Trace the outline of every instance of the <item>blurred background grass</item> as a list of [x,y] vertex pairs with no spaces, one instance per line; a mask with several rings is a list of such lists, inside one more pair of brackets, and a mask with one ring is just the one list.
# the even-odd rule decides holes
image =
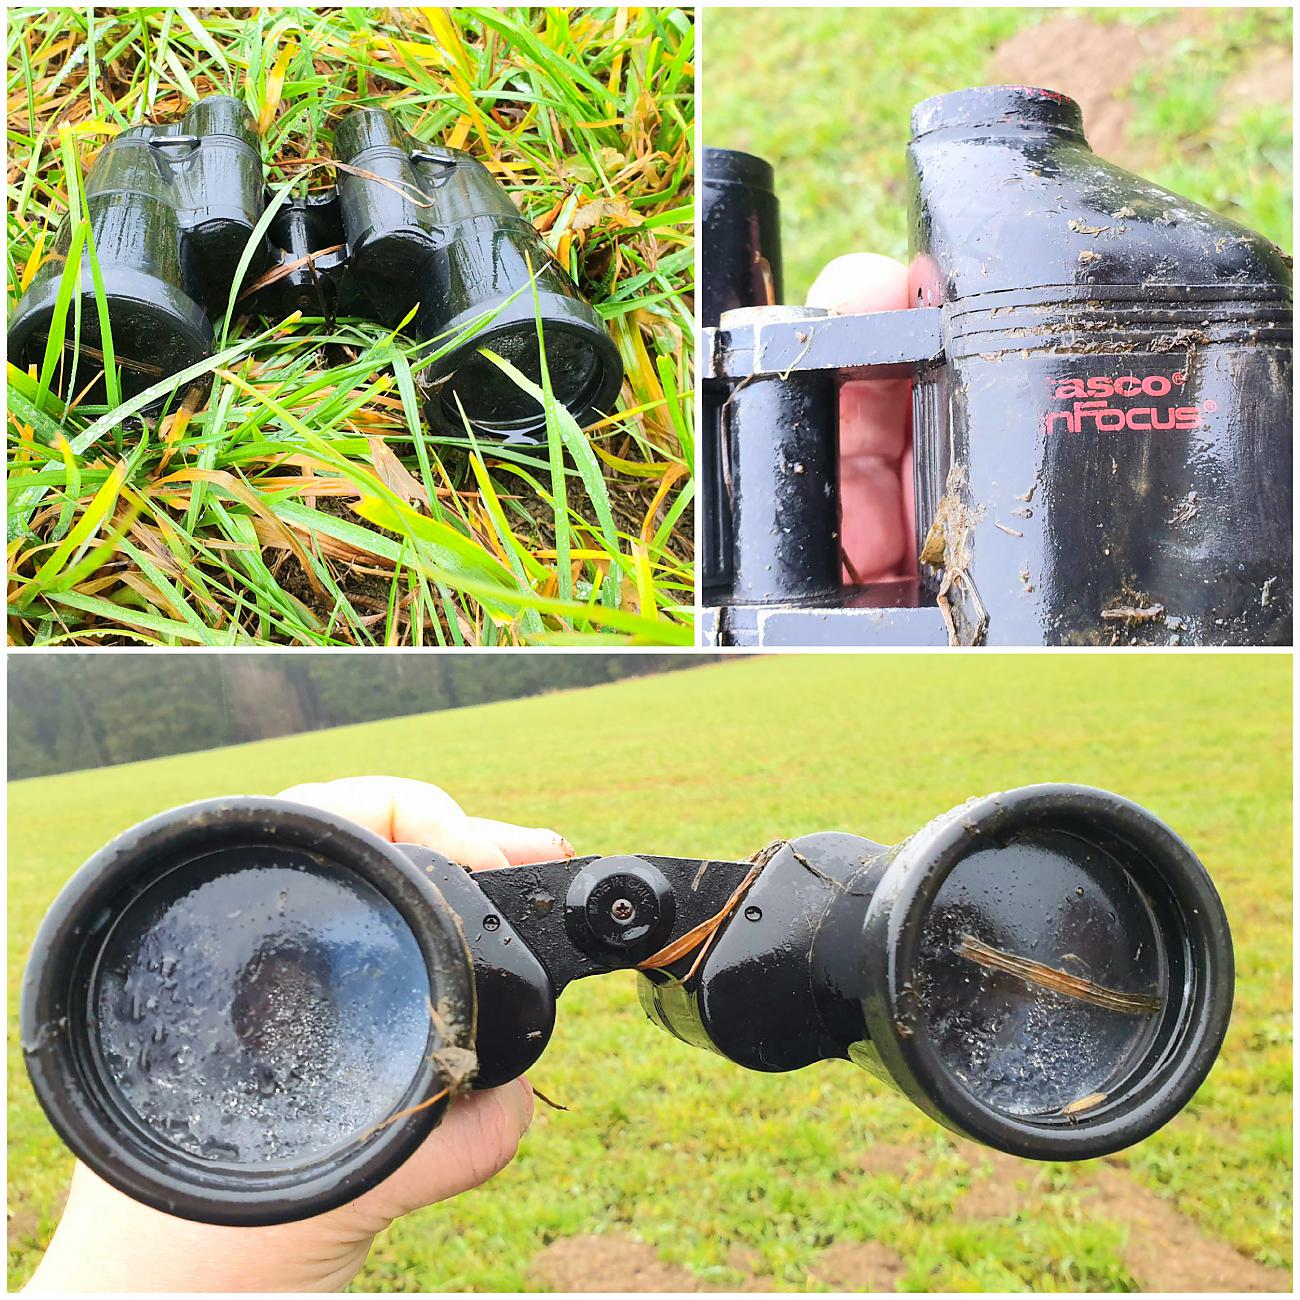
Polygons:
[[155,5],[120,9],[7,9],[8,306],[11,312],[68,212],[70,195],[104,143],[132,124],[174,121],[203,93],[239,94],[261,125],[268,184],[281,184],[291,163],[328,154],[334,123],[348,109],[387,107],[417,139],[468,150],[501,181],[611,329],[627,373],[617,412],[584,432],[552,426],[543,446],[506,448],[427,432],[412,382],[423,348],[368,321],[307,319],[263,334],[263,321],[238,320],[230,336],[246,353],[217,369],[203,409],[135,417],[76,401],[67,410],[31,376],[9,369],[9,642],[24,645],[493,645],[558,641],[690,644],[693,597],[693,198],[694,34],[690,12],[671,8],[202,8]]
[[[12,1023],[24,959],[42,913],[79,862],[129,823],[187,800],[374,771],[438,781],[476,814],[556,827],[583,852],[746,855],[775,838],[835,828],[894,842],[967,797],[1033,781],[1079,781],[1117,790],[1164,817],[1200,854],[1223,896],[1237,942],[1238,994],[1225,1051],[1190,1107],[1157,1135],[1115,1160],[1043,1167],[1001,1161],[988,1188],[987,1154],[951,1137],[869,1076],[840,1061],[777,1077],[745,1072],[647,1025],[630,974],[579,982],[563,995],[556,1035],[531,1078],[568,1113],[541,1108],[515,1165],[483,1189],[409,1217],[379,1241],[357,1290],[625,1289],[638,1248],[673,1271],[646,1289],[871,1289],[861,1268],[827,1272],[834,1251],[870,1246],[889,1257],[901,1290],[1288,1289],[1291,1252],[1291,656],[926,656],[753,657],[651,678],[10,784],[8,895],[10,1286],[27,1279],[56,1222],[71,1161],[34,1103]],[[600,1240],[624,1267],[599,1275]],[[565,1242],[574,1243],[567,1273],[554,1272]],[[1014,1179],[1040,1177],[1028,1198]]]
[[907,258],[907,199],[904,158],[910,111],[922,98],[975,85],[1008,82],[1045,85],[1080,99],[1090,140],[1099,154],[1264,233],[1290,252],[1292,227],[1292,11],[1280,8],[1192,9],[971,8],[708,8],[701,18],[701,45],[706,73],[700,94],[705,144],[754,152],[774,163],[781,205],[786,300],[801,301],[820,268],[834,256],[853,251],[876,251]]

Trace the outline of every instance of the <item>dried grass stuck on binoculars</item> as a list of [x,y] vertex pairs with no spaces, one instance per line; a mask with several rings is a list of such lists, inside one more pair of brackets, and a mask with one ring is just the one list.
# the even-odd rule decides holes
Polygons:
[[[988,85],[937,95],[914,107],[906,150],[910,228],[906,301],[886,312],[783,305],[778,175],[761,157],[707,148],[703,162],[704,422],[701,442],[703,643],[740,646],[920,646],[1290,645],[1292,640],[1292,272],[1289,258],[1270,239],[1094,153],[1079,104],[1049,87]],[[907,380],[911,410],[897,493],[898,549],[888,570],[857,575],[845,545],[867,509],[888,510],[879,497],[841,496],[841,417],[860,408],[843,398],[842,382]]]
[[10,150],[17,176],[10,212],[11,638],[21,644],[336,645],[689,644],[692,639],[693,24],[684,11],[287,9],[263,11],[149,9],[134,16],[16,10],[10,66]]
[[537,1064],[555,1029],[559,996],[578,979],[634,969],[645,1015],[677,1038],[754,1071],[787,1072],[839,1059],[862,1066],[952,1131],[1013,1155],[1042,1160],[1083,1160],[1138,1144],[1179,1115],[1215,1062],[1229,1020],[1234,982],[1231,937],[1217,891],[1190,848],[1151,813],[1118,796],[1080,786],[1038,785],[966,802],[893,847],[832,831],[777,841],[744,862],[637,854],[581,857],[473,872],[424,847],[390,844],[342,817],[276,798],[219,799],[178,808],[124,832],[85,864],[54,902],[35,941],[22,988],[21,1041],[36,1096],[67,1145],[116,1187],[168,1213],[238,1226],[285,1222],[322,1212],[374,1186],[422,1143],[460,1092],[505,1084]]

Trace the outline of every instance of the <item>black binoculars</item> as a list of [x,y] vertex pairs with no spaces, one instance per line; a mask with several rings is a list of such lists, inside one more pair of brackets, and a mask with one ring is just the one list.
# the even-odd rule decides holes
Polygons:
[[1142,1141],[1185,1106],[1214,1063],[1230,1017],[1234,978],[1231,939],[1220,899],[1198,858],[1168,826],[1126,799],[1084,786],[1035,785],[966,802],[893,847],[834,831],[774,843],[745,862],[643,855],[588,857],[472,873],[427,848],[391,844],[344,818],[267,797],[218,799],[172,810],[127,831],[90,859],[59,895],[39,930],[21,990],[21,1046],[36,1093],[55,1129],[82,1160],[131,1197],[178,1216],[233,1225],[262,1225],[309,1217],[358,1196],[410,1157],[461,1089],[502,1084],[536,1063],[553,1032],[557,997],[573,979],[636,968],[648,1017],[680,1039],[754,1070],[779,1072],[844,1058],[873,1072],[950,1130],[1024,1158],[1075,1161]]
[[[1291,274],[1288,258],[1265,238],[1097,157],[1086,143],[1079,106],[1059,93],[1024,87],[985,87],[927,99],[912,112],[909,308],[841,316],[782,305],[778,208],[770,165],[746,154],[706,149],[703,170],[704,425],[701,443],[704,640],[718,645],[929,644],[1290,644],[1292,609],[1292,425]],[[897,580],[844,584],[841,569],[838,400],[844,380],[911,377],[915,531],[907,572]]]
[[[129,128],[105,146],[85,180],[86,202],[123,394],[129,398],[213,355],[212,321],[226,312],[245,252],[253,246],[240,288],[248,312],[278,319],[296,310],[330,319],[336,314],[368,317],[391,329],[402,325],[438,355],[420,370],[430,425],[436,433],[464,435],[465,427],[509,441],[531,442],[546,429],[542,405],[479,350],[488,349],[540,386],[539,334],[555,398],[583,425],[610,413],[622,387],[622,362],[603,322],[485,166],[463,152],[420,144],[381,109],[355,110],[338,121],[333,142],[339,174],[335,189],[282,202],[262,234],[256,232],[269,203],[255,123],[240,99],[211,95],[197,101],[178,124]],[[10,360],[21,367],[42,362],[54,320],[75,224],[70,217],[16,309],[8,334]],[[80,382],[95,379],[105,354],[88,254],[80,267],[80,352],[94,360]],[[102,402],[105,385],[98,379],[88,390]],[[65,353],[74,350],[69,321],[66,327]]]

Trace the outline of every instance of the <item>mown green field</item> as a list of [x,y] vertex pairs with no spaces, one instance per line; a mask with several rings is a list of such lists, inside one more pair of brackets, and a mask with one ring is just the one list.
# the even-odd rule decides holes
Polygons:
[[[744,855],[775,838],[835,827],[894,841],[965,797],[1036,780],[1070,780],[1110,787],[1148,806],[1180,830],[1203,858],[1224,895],[1239,947],[1238,1004],[1225,1052],[1190,1110],[1126,1158],[1128,1175],[1172,1204],[1204,1234],[1263,1264],[1289,1268],[1291,1233],[1291,664],[1288,656],[764,657],[561,694],[10,785],[9,996],[11,1012],[31,934],[57,888],[85,856],[130,822],[184,800],[371,771],[437,780],[476,813],[558,828],[582,851]],[[953,1211],[979,1159],[866,1074],[836,1062],[784,1077],[747,1074],[646,1024],[630,976],[595,980],[566,992],[556,1035],[532,1078],[569,1112],[541,1109],[516,1163],[488,1187],[405,1220],[382,1241],[355,1286],[362,1290],[518,1290],[535,1281],[534,1257],[551,1241],[596,1232],[638,1238],[707,1286],[752,1285],[734,1266],[743,1246],[746,1272],[780,1289],[814,1288],[816,1258],[832,1243],[883,1241],[907,1262],[900,1287],[915,1290],[1132,1290],[1138,1285],[1123,1260],[1130,1226],[1088,1187],[1088,1166],[1053,1166],[1032,1210],[976,1219]],[[51,1231],[71,1161],[45,1123],[28,1089],[11,1023],[9,1067],[10,1285],[25,1281]],[[861,1163],[882,1144],[916,1144],[929,1172],[906,1177]]]
[[[705,143],[759,153],[775,164],[782,214],[787,301],[798,302],[829,258],[857,250],[907,256],[907,191],[904,153],[911,107],[925,97],[990,82],[1025,81],[1063,91],[1104,112],[1085,121],[1100,153],[1291,247],[1291,12],[1284,8],[1144,9],[1032,7],[711,9],[704,14],[702,105]],[[1101,30],[1088,40],[1073,26],[1045,39],[1037,56],[1022,51],[1009,70],[997,53],[1010,38],[1064,18]]]

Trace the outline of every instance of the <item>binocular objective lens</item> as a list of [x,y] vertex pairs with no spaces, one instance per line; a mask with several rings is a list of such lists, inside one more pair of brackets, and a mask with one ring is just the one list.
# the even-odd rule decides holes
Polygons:
[[429,1047],[431,990],[420,948],[401,915],[372,886],[304,852],[268,847],[213,854],[158,881],[137,898],[117,921],[92,975],[90,998],[99,1031],[93,1042],[117,1105],[153,1140],[169,1143],[190,1156],[236,1166],[265,1167],[321,1157],[359,1138],[401,1107]]
[[[442,400],[446,416],[453,428],[462,428],[461,407],[475,427],[491,432],[534,432],[545,428],[545,416],[537,400],[521,388],[493,362],[475,352],[460,365],[443,387]],[[578,413],[592,400],[603,376],[603,362],[598,352],[581,332],[555,325],[547,327],[545,334],[546,364],[557,404]],[[537,384],[541,383],[541,370],[536,329],[532,323],[490,339],[483,344]]]
[[1011,843],[980,850],[961,862],[945,880],[925,921],[912,976],[916,1004],[939,1059],[961,1088],[990,1108],[1016,1118],[1052,1125],[1064,1124],[1095,1111],[1126,1088],[1126,1081],[1148,1056],[1162,1021],[1170,982],[1169,961],[1153,909],[1128,871],[1105,848],[1062,831],[1046,829],[1018,835]]

